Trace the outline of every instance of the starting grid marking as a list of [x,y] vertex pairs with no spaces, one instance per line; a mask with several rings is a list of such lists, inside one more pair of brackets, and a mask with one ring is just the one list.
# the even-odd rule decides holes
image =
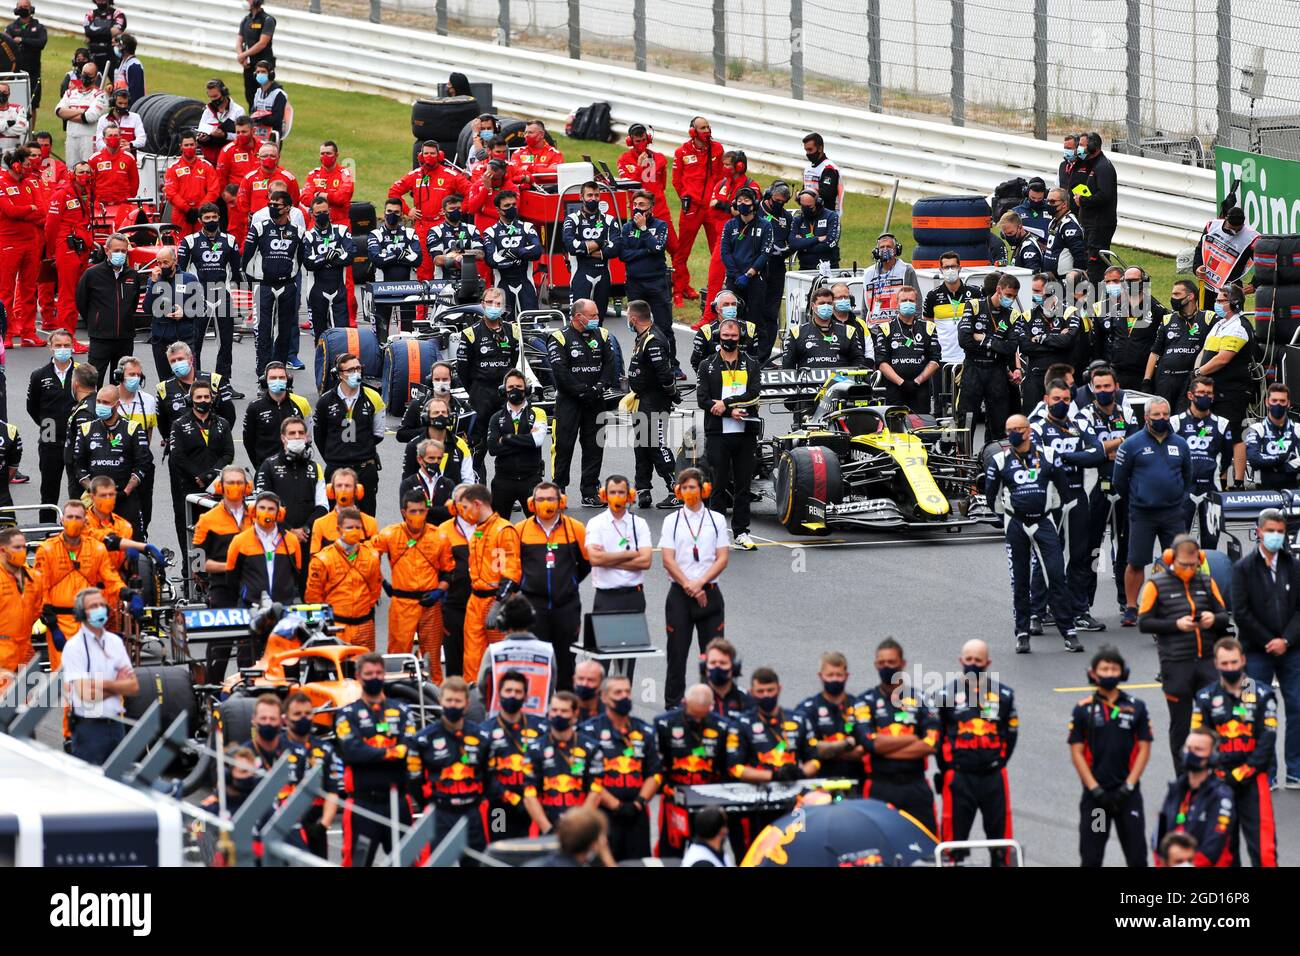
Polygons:
[[921,545],[973,543],[985,543],[1004,540],[1002,534],[957,534],[931,538],[903,538],[890,540],[850,539],[829,539],[821,538],[778,540],[767,538],[751,532],[751,537],[760,548],[778,546],[792,550],[833,547],[864,548],[909,547]]
[[[1089,686],[1067,687],[1061,687],[1053,688],[1054,692],[1063,693],[1087,693],[1095,691],[1097,689],[1095,685],[1087,685]],[[1150,689],[1156,689],[1163,686],[1159,683],[1152,682],[1150,683],[1137,683],[1123,684],[1119,685],[1120,689],[1127,690]]]

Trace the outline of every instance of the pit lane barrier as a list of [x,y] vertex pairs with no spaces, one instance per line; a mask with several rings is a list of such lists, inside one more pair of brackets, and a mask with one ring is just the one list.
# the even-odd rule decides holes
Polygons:
[[[798,143],[809,130],[820,131],[850,190],[888,196],[897,182],[899,198],[910,201],[929,196],[979,191],[989,195],[998,183],[1017,176],[1050,178],[1060,161],[1060,143],[867,111],[844,104],[798,100],[683,78],[423,32],[396,26],[277,8],[277,75],[282,80],[408,99],[436,97],[438,82],[453,70],[493,82],[494,101],[504,113],[536,116],[560,124],[574,108],[595,101],[609,101],[620,134],[633,121],[659,129],[664,149],[672,149],[696,113],[707,114],[721,143],[746,150],[750,163],[775,172],[803,166]],[[1215,215],[1215,171],[1110,153],[1118,174],[1120,215],[1114,242],[1173,257],[1195,242],[1203,225]],[[234,0],[210,0],[200,6],[186,0],[128,0],[120,5],[146,54],[234,72],[233,39],[247,6]],[[46,27],[82,34],[85,0],[43,0],[39,12]]]

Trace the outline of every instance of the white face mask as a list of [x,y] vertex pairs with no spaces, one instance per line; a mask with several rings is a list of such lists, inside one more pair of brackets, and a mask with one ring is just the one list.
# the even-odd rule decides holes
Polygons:
[[449,394],[452,390],[451,381],[435,380],[432,383],[432,388],[435,393],[440,394]]
[[308,443],[306,439],[292,439],[286,441],[286,450],[291,454],[298,456],[302,455],[306,450]]
[[955,282],[959,279],[960,273],[958,269],[954,268],[947,268],[942,270],[941,275],[945,282],[951,283]]

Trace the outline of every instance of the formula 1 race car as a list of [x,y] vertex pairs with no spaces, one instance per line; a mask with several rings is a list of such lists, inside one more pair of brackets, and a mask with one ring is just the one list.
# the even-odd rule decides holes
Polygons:
[[807,403],[811,411],[790,431],[760,442],[754,491],[776,502],[779,523],[795,535],[825,535],[834,527],[958,531],[967,526],[997,524],[999,520],[976,489],[980,468],[978,459],[960,453],[959,435],[950,422],[884,403],[874,383],[877,373],[864,370],[812,369],[797,370],[769,369],[763,371],[759,402]]

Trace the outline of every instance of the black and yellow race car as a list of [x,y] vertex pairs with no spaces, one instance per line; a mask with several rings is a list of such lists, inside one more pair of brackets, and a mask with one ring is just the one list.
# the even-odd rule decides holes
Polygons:
[[959,435],[952,423],[884,402],[874,371],[826,369],[784,370],[764,370],[759,401],[783,403],[797,415],[790,431],[761,440],[754,491],[775,501],[778,521],[795,535],[823,535],[835,528],[960,530],[970,526],[1001,523],[976,489],[981,468],[978,459],[961,453]]

